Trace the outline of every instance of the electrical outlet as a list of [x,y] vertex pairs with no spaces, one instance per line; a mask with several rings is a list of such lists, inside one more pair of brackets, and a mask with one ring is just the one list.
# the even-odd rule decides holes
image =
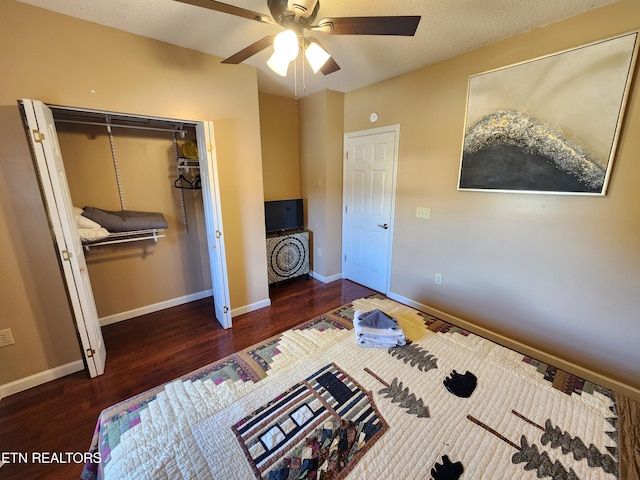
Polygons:
[[437,285],[442,285],[443,279],[443,275],[440,273],[436,273],[434,279],[434,283]]
[[3,329],[5,330],[0,330],[0,347],[8,346],[14,344],[15,342],[12,334],[11,329]]

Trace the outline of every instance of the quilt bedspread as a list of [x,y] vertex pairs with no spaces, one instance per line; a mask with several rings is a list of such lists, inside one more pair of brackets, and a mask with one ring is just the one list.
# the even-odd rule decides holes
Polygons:
[[[481,479],[619,479],[617,416],[614,393],[379,295],[358,300],[306,323],[277,337],[102,411],[98,421],[91,449],[103,459],[98,465],[87,465],[81,478],[118,479],[307,479],[432,478],[436,480],[464,478]],[[351,323],[355,309],[366,311],[379,309],[396,319],[409,341],[407,345],[388,349],[358,347]]]

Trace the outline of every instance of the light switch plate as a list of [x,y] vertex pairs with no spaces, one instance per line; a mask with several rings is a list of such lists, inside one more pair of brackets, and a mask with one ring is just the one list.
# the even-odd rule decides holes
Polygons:
[[416,210],[416,216],[417,218],[428,219],[430,218],[430,208],[426,207],[417,207]]

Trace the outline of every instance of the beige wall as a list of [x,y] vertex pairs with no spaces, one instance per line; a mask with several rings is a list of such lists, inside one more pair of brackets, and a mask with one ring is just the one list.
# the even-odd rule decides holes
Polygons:
[[311,233],[311,257],[312,269],[315,276],[326,281],[341,275],[341,249],[342,163],[342,155],[344,94],[326,90],[300,99],[300,137],[301,151],[300,155],[302,192],[305,199],[307,214],[307,227]]
[[[17,117],[16,100],[22,98],[38,99],[46,103],[153,116],[214,121],[232,310],[266,301],[268,297],[264,236],[263,189],[256,69],[243,65],[228,67],[213,57],[7,0],[0,3],[0,62],[3,72],[0,82],[0,105],[8,108],[9,116]],[[16,345],[0,349],[0,385],[80,358],[71,327],[53,331],[52,322],[71,323],[63,305],[49,310],[49,304],[58,302],[61,281],[40,258],[45,244],[50,242],[41,201],[38,195],[26,203],[7,196],[4,191],[1,222],[7,232],[15,232],[27,227],[38,233],[25,238],[18,234],[4,235],[1,240],[3,256],[13,259],[3,271],[0,290],[7,292],[23,286],[28,291],[11,299],[14,316],[2,317],[0,328],[10,328],[27,333],[16,338]],[[24,192],[37,193],[25,134],[11,136],[13,143],[2,148],[11,150],[13,166],[25,177]],[[3,168],[3,183],[14,181],[7,171]],[[33,281],[32,274],[41,270],[45,276]]]
[[342,196],[342,152],[344,96],[341,92],[323,91],[301,99],[296,104],[292,99],[260,93],[260,106],[265,200],[271,200],[303,197],[305,202],[305,216],[306,226],[310,231],[311,267],[315,276],[324,281],[339,278],[341,273],[341,218]]
[[325,263],[325,275],[330,278],[340,274],[342,270],[342,225],[341,221],[343,185],[342,181],[343,173],[343,149],[344,125],[344,94],[328,90],[327,95],[326,157],[325,178],[326,199],[325,210],[327,219],[325,237],[326,242],[323,250],[326,254]]
[[[529,194],[462,192],[456,190],[465,113],[467,81],[470,75],[520,62],[632,30],[640,26],[640,3],[635,0],[621,0],[616,4],[572,18],[345,95],[345,132],[370,128],[369,113],[377,111],[381,121],[375,126],[401,124],[391,284],[391,293],[439,309],[639,388],[640,384],[640,357],[638,325],[640,274],[640,190],[636,187],[640,174],[640,100],[637,77],[630,96],[607,196],[602,198]],[[426,221],[415,218],[416,206],[431,207],[431,219]],[[434,273],[443,273],[443,286],[434,285]]]
[[265,201],[300,198],[300,169],[298,104],[292,99],[270,94],[260,93],[259,97],[264,193]]
[[2,310],[0,317],[0,329],[11,328],[16,345],[0,348],[0,385],[19,379],[50,368],[67,364],[81,359],[81,351],[77,340],[65,289],[37,183],[34,169],[26,142],[14,140],[26,138],[17,105],[0,106],[0,227],[4,233],[0,238],[0,258],[2,274],[0,280],[0,303]]

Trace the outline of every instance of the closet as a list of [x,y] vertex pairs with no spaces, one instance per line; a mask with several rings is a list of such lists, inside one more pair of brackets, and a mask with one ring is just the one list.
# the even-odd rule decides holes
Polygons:
[[[21,105],[46,207],[89,373],[93,376],[103,373],[106,353],[102,339],[98,317],[112,316],[164,305],[168,302],[183,303],[208,286],[214,298],[212,315],[226,328],[231,327],[225,253],[212,123],[140,116],[100,111],[46,105],[34,100],[22,100]],[[113,228],[134,223],[136,229],[108,233],[105,238],[80,240],[78,217],[83,226],[87,217],[101,220],[112,214]]]

